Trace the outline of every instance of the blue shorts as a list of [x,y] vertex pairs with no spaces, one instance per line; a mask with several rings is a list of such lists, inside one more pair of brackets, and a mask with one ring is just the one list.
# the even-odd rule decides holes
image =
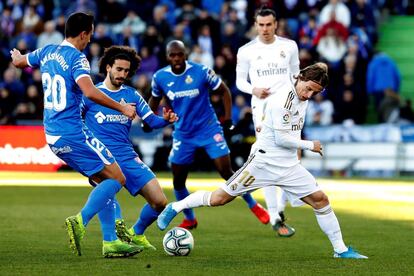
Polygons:
[[197,148],[204,148],[207,153],[211,159],[215,159],[229,154],[230,151],[226,142],[222,130],[212,135],[206,135],[204,139],[200,139],[200,137],[193,138],[189,139],[181,139],[181,140],[174,138],[172,148],[170,153],[169,160],[171,163],[184,165],[193,163],[194,158],[194,154]]
[[120,167],[126,178],[126,182],[125,187],[129,192],[132,196],[136,196],[142,188],[146,184],[151,180],[155,178],[155,175],[148,166],[141,161],[138,156],[134,159],[130,159],[123,161],[117,161]]
[[111,153],[102,142],[101,142],[89,132],[86,134],[82,133],[75,135],[70,135],[62,136],[56,141],[57,136],[46,135],[46,139],[50,148],[54,153],[56,155],[74,169],[85,176],[89,177],[103,170],[105,165],[109,165],[115,162],[115,160]]

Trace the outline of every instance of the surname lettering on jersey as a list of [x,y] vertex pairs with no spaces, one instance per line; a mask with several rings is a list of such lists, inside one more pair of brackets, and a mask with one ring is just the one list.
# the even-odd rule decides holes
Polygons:
[[258,77],[270,76],[275,75],[280,75],[289,73],[287,68],[270,68],[268,69],[258,69],[257,72]]
[[41,66],[42,66],[47,62],[53,60],[57,61],[62,68],[62,70],[66,71],[69,67],[65,60],[63,56],[58,53],[48,53],[41,61]]

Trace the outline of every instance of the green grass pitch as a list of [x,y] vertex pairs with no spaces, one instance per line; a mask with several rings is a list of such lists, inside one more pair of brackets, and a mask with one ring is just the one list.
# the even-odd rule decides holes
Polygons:
[[[63,220],[81,209],[90,191],[90,187],[48,187],[6,186],[11,176],[18,179],[29,178],[43,178],[45,174],[0,173],[0,240],[0,275],[414,275],[414,185],[407,182],[373,181],[335,181],[327,179],[320,180],[321,185],[326,188],[333,207],[340,222],[345,242],[353,246],[362,253],[369,256],[369,260],[343,260],[333,259],[331,246],[325,235],[320,231],[312,210],[308,207],[290,208],[286,210],[288,222],[297,229],[296,235],[287,239],[276,237],[269,225],[262,225],[250,212],[243,201],[238,199],[223,207],[196,209],[199,227],[192,232],[195,240],[195,248],[188,257],[177,257],[167,256],[162,249],[162,238],[165,232],[160,232],[154,224],[146,232],[147,237],[159,250],[143,252],[129,259],[104,259],[101,254],[101,235],[98,221],[95,217],[89,225],[83,243],[83,256],[77,257],[70,252]],[[121,191],[118,198],[123,208],[123,214],[128,225],[133,224],[144,202],[141,197],[133,198],[125,191]],[[53,174],[45,177],[50,180],[80,179],[76,174]],[[171,189],[165,188],[169,201],[174,199]],[[259,191],[254,194],[263,205],[263,197]],[[183,216],[179,215],[171,225],[177,225]],[[188,183],[196,183],[201,179],[191,178]],[[164,181],[171,181],[166,173]],[[218,184],[224,182],[217,179]]]

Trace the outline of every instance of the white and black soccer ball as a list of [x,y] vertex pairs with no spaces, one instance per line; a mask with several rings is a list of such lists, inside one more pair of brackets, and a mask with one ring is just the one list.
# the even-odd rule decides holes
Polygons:
[[185,256],[189,255],[192,250],[194,246],[194,240],[191,232],[184,228],[178,227],[174,227],[166,233],[163,239],[163,246],[165,251],[168,255],[175,256]]

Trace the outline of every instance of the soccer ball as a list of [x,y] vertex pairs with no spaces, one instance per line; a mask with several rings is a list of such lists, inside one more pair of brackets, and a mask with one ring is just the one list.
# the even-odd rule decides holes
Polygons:
[[168,255],[175,256],[187,256],[192,251],[194,244],[194,240],[191,232],[184,228],[178,227],[174,227],[166,233],[163,239],[163,246],[165,251]]

